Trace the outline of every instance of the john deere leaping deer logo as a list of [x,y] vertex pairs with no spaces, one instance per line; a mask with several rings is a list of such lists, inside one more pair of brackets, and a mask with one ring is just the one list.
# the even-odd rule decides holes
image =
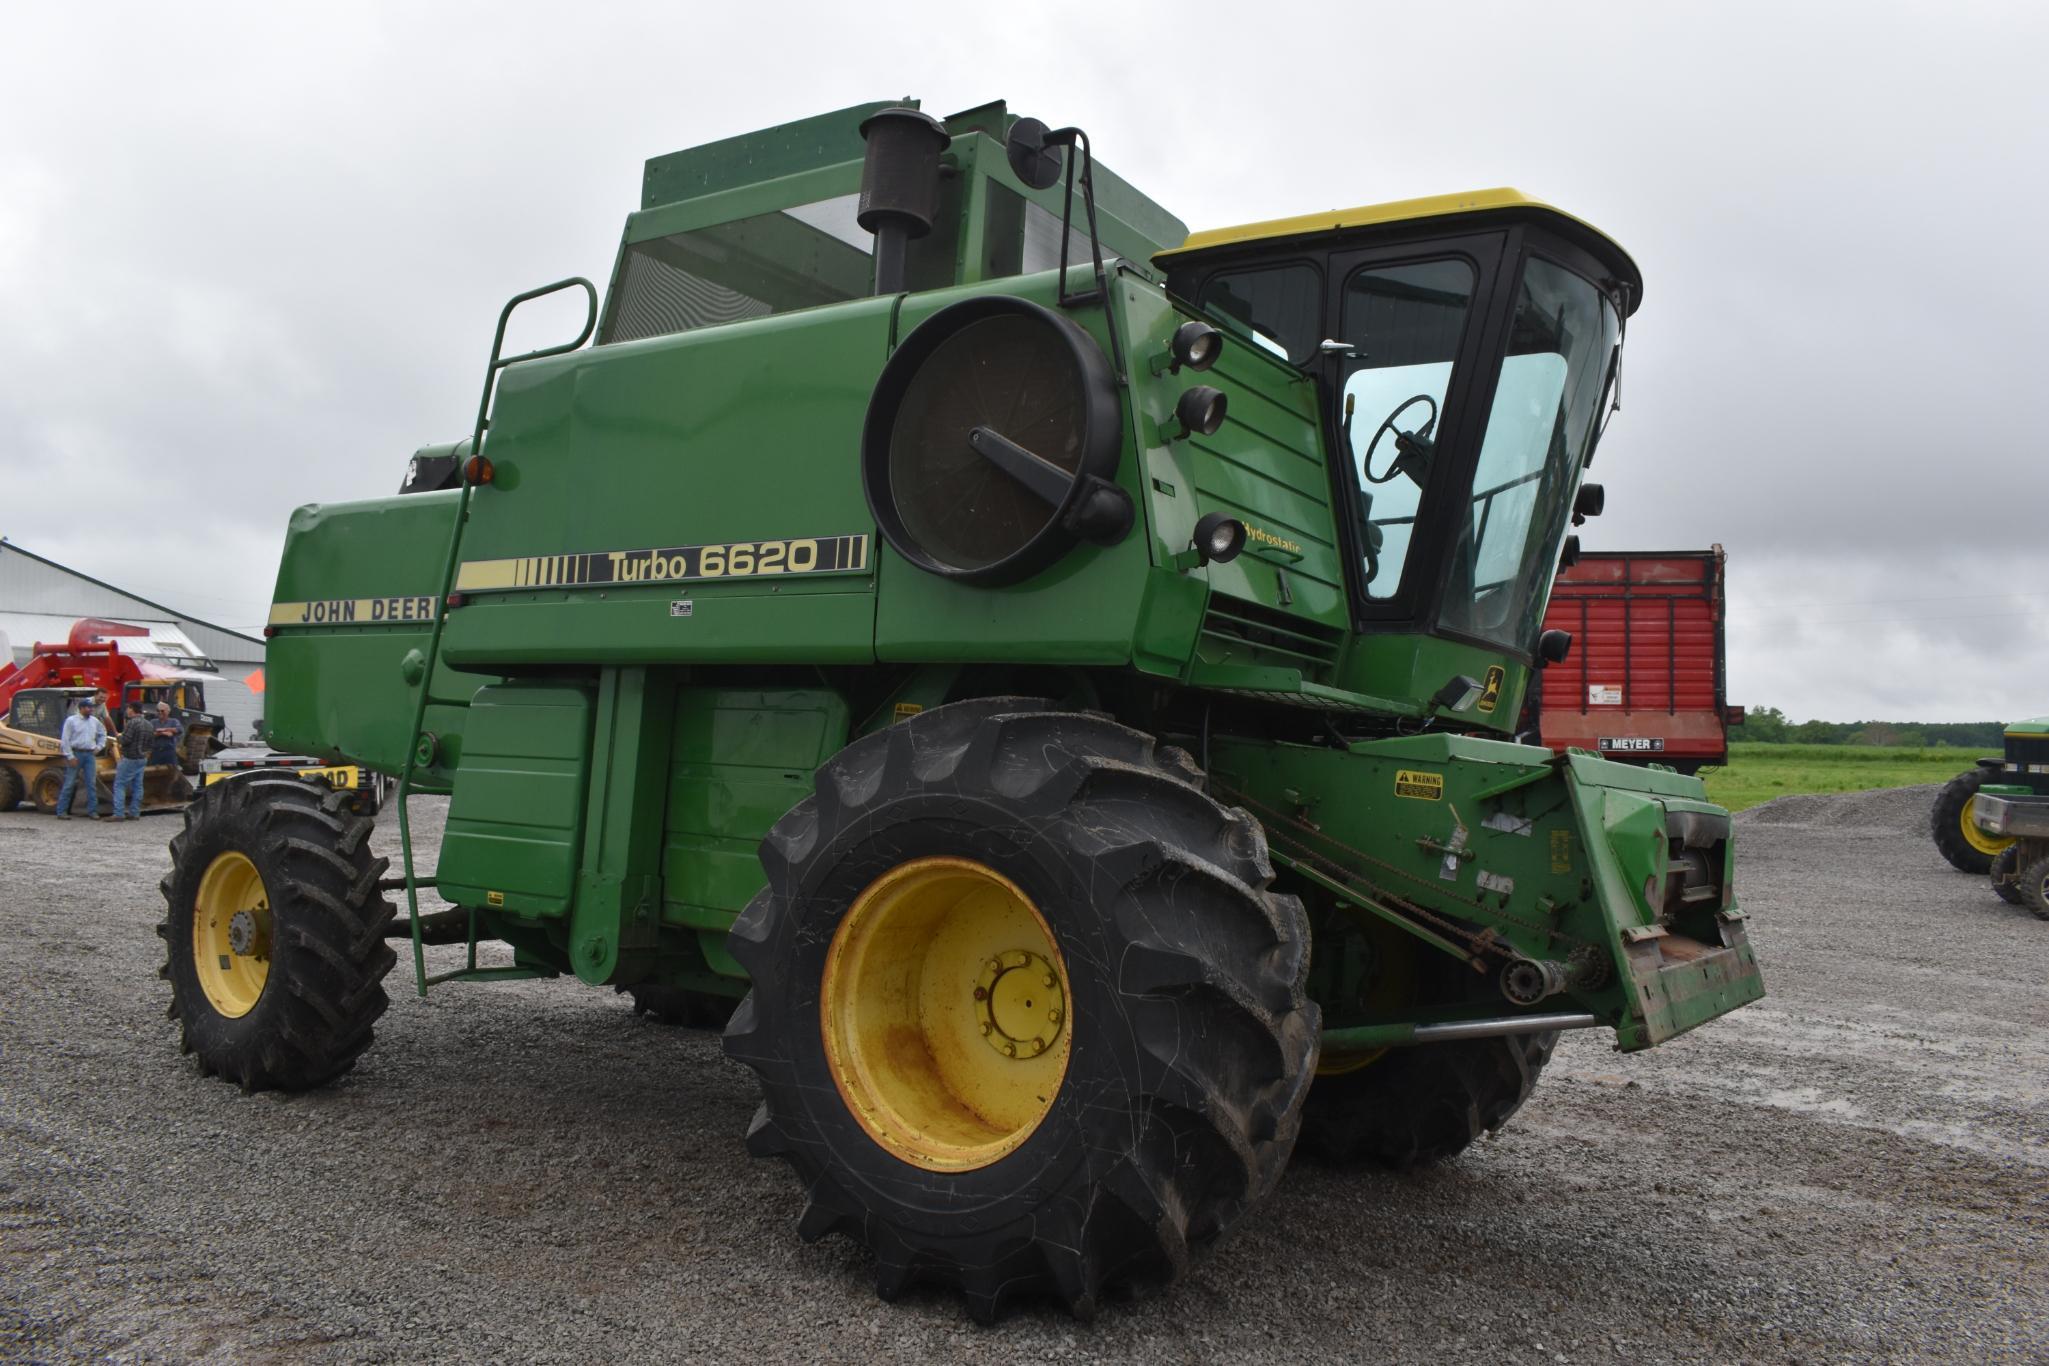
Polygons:
[[1488,669],[1482,694],[1476,704],[1477,709],[1484,713],[1492,713],[1498,704],[1505,678],[1504,666],[1494,665]]

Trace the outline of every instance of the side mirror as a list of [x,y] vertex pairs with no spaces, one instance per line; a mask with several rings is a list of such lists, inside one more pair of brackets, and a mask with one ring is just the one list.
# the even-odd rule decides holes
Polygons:
[[1065,165],[1060,144],[1048,144],[1048,126],[1037,118],[1020,117],[1012,123],[1005,140],[1006,159],[1014,175],[1029,188],[1040,190],[1050,188],[1059,178]]

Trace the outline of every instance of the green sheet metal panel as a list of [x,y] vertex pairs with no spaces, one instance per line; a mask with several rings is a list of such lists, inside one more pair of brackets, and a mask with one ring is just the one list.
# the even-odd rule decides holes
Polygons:
[[685,691],[677,699],[663,854],[664,921],[697,930],[704,957],[714,970],[735,976],[744,975],[724,949],[725,932],[765,880],[756,849],[771,826],[812,791],[815,768],[847,742],[849,713],[841,696],[827,690],[708,688]]
[[[875,531],[860,488],[858,452],[869,393],[885,357],[893,300],[864,300],[596,349],[508,370],[500,391],[487,447],[497,478],[474,494],[457,584],[470,590],[468,604],[450,616],[443,648],[451,662],[472,667],[556,663],[868,662],[872,657]],[[680,549],[799,541],[820,553],[801,560],[793,549],[772,572],[755,553],[745,572],[692,560],[679,578]],[[653,572],[649,552],[666,552]]]
[[[426,650],[456,498],[452,492],[303,506],[292,514],[268,621],[265,708],[266,734],[273,746],[363,763],[386,773],[398,773],[408,748],[415,686],[403,667],[409,652]],[[477,688],[495,679],[442,664],[430,677],[427,728],[442,739],[440,759],[423,777],[425,790],[445,790],[459,749],[464,709]]]
[[532,916],[559,916],[571,910],[580,851],[589,774],[593,695],[589,686],[543,682],[513,682],[480,689],[469,709],[462,762],[457,769],[437,876],[441,896],[451,901]]

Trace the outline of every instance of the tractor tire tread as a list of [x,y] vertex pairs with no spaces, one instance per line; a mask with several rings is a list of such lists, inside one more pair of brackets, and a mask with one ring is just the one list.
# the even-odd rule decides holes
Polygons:
[[1360,1070],[1319,1077],[1312,1086],[1303,1113],[1303,1147],[1314,1156],[1335,1166],[1365,1162],[1398,1170],[1453,1158],[1487,1133],[1500,1129],[1526,1102],[1557,1045],[1557,1032],[1393,1048]]
[[[387,860],[370,855],[367,839],[371,822],[347,810],[348,792],[332,792],[294,777],[253,774],[208,786],[185,811],[182,826],[169,844],[173,870],[159,883],[167,909],[156,933],[166,942],[166,961],[159,974],[173,985],[169,1016],[179,1023],[181,1050],[197,1055],[203,1072],[233,1080],[246,1091],[310,1089],[346,1073],[374,1039],[374,1025],[389,1005],[382,981],[397,961],[383,935],[396,910],[376,889]],[[210,1006],[192,968],[193,899],[207,864],[228,849],[244,854],[262,875],[273,919],[270,976],[251,1011],[238,1018],[223,1017]]]
[[[772,828],[761,847],[768,883],[737,920],[727,945],[755,982],[726,1031],[726,1053],[759,1072],[765,1098],[747,1137],[751,1153],[786,1160],[806,1186],[804,1237],[841,1233],[865,1243],[875,1259],[875,1288],[887,1300],[922,1282],[958,1289],[976,1320],[990,1322],[1018,1297],[1051,1297],[1082,1319],[1092,1315],[1105,1287],[1167,1283],[1185,1269],[1192,1248],[1215,1240],[1274,1187],[1291,1157],[1319,1037],[1319,1009],[1306,997],[1309,923],[1299,900],[1275,891],[1263,829],[1247,815],[1208,798],[1186,753],[1100,715],[1053,711],[1043,700],[992,697],[941,706],[853,743],[819,769],[814,792]],[[819,1079],[802,1071],[795,1036],[817,1013],[787,964],[793,937],[831,933],[806,901],[809,866],[889,826],[896,802],[1000,807],[1000,828],[1059,843],[1090,870],[1103,943],[1115,946],[1103,979],[1121,1005],[1137,1082],[1116,1125],[1117,1135],[1073,1169],[1072,1186],[1018,1192],[1014,1208],[982,1221],[979,1231],[947,1232],[876,1199],[857,1198],[836,1174],[827,1136],[809,1110]]]
[[1965,837],[1962,825],[1964,809],[1987,780],[1988,771],[1980,766],[1974,768],[1947,781],[1939,792],[1931,810],[1931,833],[1937,849],[1950,864],[1960,871],[1981,876],[1989,873],[1994,856],[1975,848]]

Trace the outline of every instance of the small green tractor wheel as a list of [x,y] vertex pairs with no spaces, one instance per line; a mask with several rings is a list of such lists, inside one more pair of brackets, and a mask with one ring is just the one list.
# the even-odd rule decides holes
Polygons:
[[170,1016],[181,1023],[181,1045],[206,1070],[249,1089],[303,1090],[346,1072],[372,1040],[372,1026],[388,1006],[382,980],[396,960],[383,935],[395,909],[376,889],[389,861],[369,853],[371,822],[349,811],[350,794],[307,783],[290,774],[252,774],[206,787],[184,813],[184,827],[170,843],[172,868],[161,884],[168,911],[157,932],[167,943],[167,960],[159,975],[172,984]]
[[663,1025],[705,1029],[724,1029],[739,1003],[739,998],[656,983],[616,987],[615,992],[629,995],[635,1015],[644,1015]]
[[1940,791],[1932,809],[1931,830],[1935,844],[1948,862],[1961,871],[1981,875],[1989,873],[1994,856],[2013,843],[2011,838],[1995,836],[1983,831],[1972,818],[1972,809],[1979,791],[1987,776],[1985,768],[1974,768],[1948,781]]
[[2021,867],[2018,876],[2020,903],[2039,919],[2049,920],[2049,852],[2044,852]]
[[1164,1283],[1260,1202],[1285,1170],[1318,1049],[1320,1011],[1305,995],[1310,926],[1298,899],[1272,892],[1264,832],[1246,813],[1213,802],[1188,756],[1098,715],[1052,711],[1041,701],[990,698],[938,707],[852,744],[818,770],[815,792],[777,823],[760,848],[768,884],[737,921],[728,942],[754,982],[726,1032],[726,1053],[757,1071],[765,1097],[748,1136],[752,1152],[787,1160],[808,1191],[799,1235],[844,1234],[873,1252],[878,1293],[892,1299],[918,1281],[961,1289],[974,1316],[989,1322],[1015,1297],[1050,1296],[1086,1318],[1106,1286]]
[[0,812],[12,811],[22,802],[26,792],[26,785],[20,772],[10,764],[0,763]]
[[2026,903],[2020,886],[2018,860],[2019,846],[2011,846],[2000,851],[1993,859],[1989,874],[1992,889],[2000,899],[2011,905],[2022,905]]

